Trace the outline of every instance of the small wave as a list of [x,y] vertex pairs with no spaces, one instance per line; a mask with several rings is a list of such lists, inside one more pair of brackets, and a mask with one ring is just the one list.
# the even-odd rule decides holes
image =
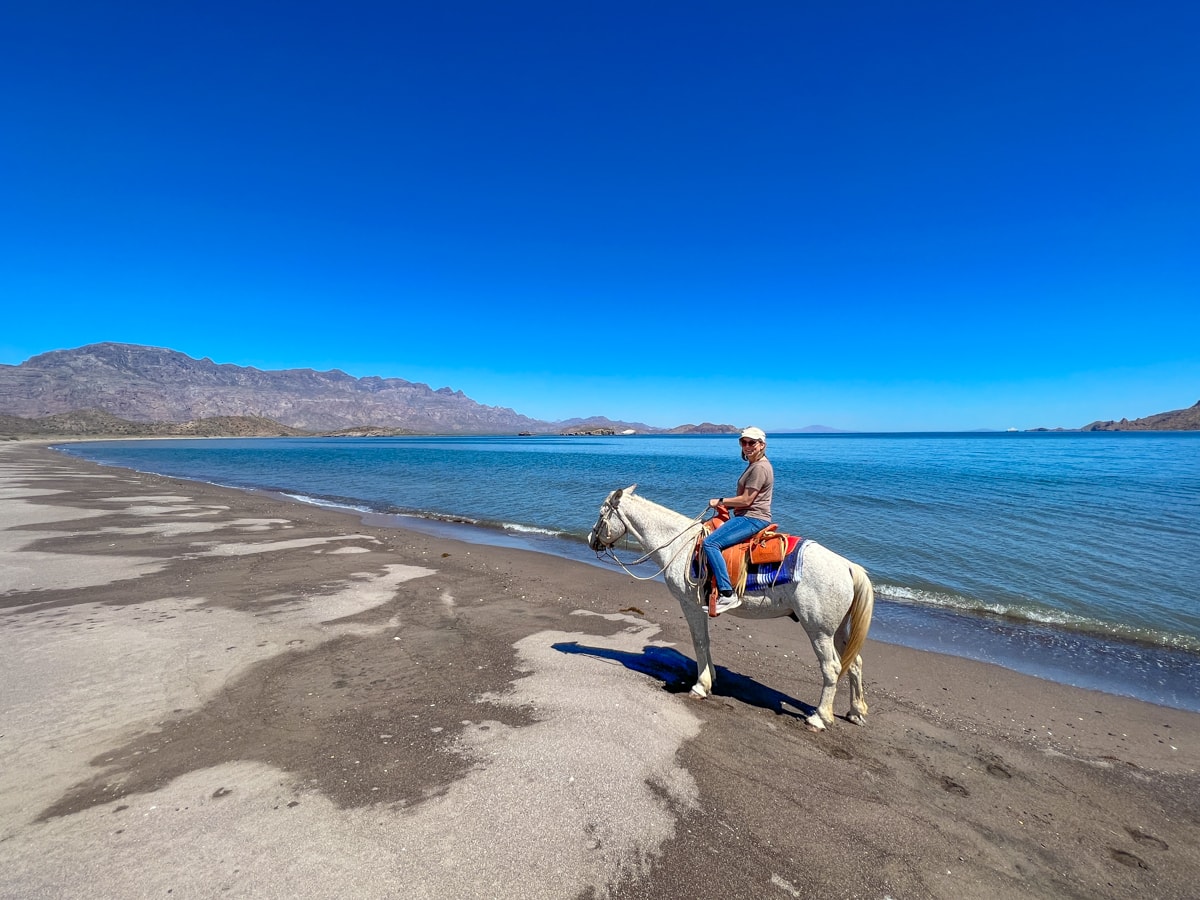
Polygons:
[[564,532],[557,530],[514,523],[501,523],[501,527],[506,531],[528,534],[536,534],[557,537],[563,535]]
[[320,507],[366,513],[374,512],[370,507],[351,503],[334,501],[309,495],[285,492],[280,492],[281,496],[303,503]]
[[1195,653],[1200,652],[1200,639],[1189,635],[1111,622],[1054,609],[1023,604],[1011,604],[988,602],[952,593],[882,583],[875,586],[877,594],[887,600],[903,603],[949,609],[971,614],[991,616],[1017,622],[1023,622],[1169,648]]
[[539,535],[554,537],[560,536],[564,533],[558,530],[517,523],[476,518],[462,515],[424,511],[402,511],[394,513],[398,518],[414,518],[453,524],[468,525],[476,527],[520,534]]
[[405,511],[397,511],[392,514],[399,518],[419,519],[446,523],[477,526],[481,524],[480,520],[469,517],[458,515],[429,512]]

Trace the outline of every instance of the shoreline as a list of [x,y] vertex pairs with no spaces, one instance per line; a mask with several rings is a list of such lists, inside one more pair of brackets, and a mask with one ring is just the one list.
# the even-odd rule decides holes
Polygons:
[[[888,585],[877,584],[873,638],[886,643],[993,664],[1055,683],[1095,690],[1191,712],[1200,712],[1200,680],[1190,675],[1200,667],[1200,654],[1192,649],[1102,630],[1098,627],[1076,627],[971,608],[909,601],[888,595]],[[503,523],[412,510],[403,512],[382,511],[344,501],[280,489],[235,485],[165,474],[167,478],[250,492],[357,516],[362,522],[489,546],[538,552],[611,571],[615,569],[600,562],[572,535],[508,527]],[[60,444],[85,441],[44,441],[46,446],[57,449]],[[119,463],[104,463],[114,468],[127,468]],[[63,449],[64,455],[85,459]]]
[[[41,441],[0,445],[0,603],[7,772],[0,774],[0,836],[8,845],[0,876],[2,894],[139,896],[172,885],[190,894],[294,895],[299,876],[313,877],[312,896],[454,896],[486,882],[522,896],[765,896],[788,886],[799,895],[1186,897],[1200,878],[1200,715],[1033,678],[990,664],[870,640],[863,654],[870,712],[865,729],[848,724],[843,683],[828,733],[809,733],[800,716],[819,693],[813,653],[792,622],[712,621],[718,690],[706,702],[687,699],[692,649],[679,608],[661,585],[529,551],[492,547],[365,522],[353,512],[103,466],[52,451]],[[524,839],[496,841],[507,821]]]

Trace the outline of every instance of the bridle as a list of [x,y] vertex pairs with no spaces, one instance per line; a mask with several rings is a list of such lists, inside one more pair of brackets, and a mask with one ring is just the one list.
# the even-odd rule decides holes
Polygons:
[[[636,580],[645,581],[652,580],[663,574],[689,546],[687,542],[682,543],[670,556],[660,569],[650,576],[640,576],[631,571],[629,567],[639,565],[650,560],[654,554],[669,547],[691,532],[696,525],[704,521],[709,510],[705,509],[676,535],[657,547],[647,550],[638,558],[627,563],[618,558],[613,548],[615,543],[623,536],[635,532],[631,524],[619,507],[609,497],[601,508],[601,518],[607,523],[609,517],[604,514],[607,509],[608,515],[615,514],[624,526],[624,532],[609,542],[602,544],[600,548],[594,548],[598,559],[606,555],[631,577]],[[684,582],[690,582],[689,574],[685,570]]]

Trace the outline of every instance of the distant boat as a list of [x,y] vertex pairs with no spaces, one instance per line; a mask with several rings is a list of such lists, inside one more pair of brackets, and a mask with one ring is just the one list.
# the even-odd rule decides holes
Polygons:
[[1009,432],[1018,432],[1019,430],[1020,429],[1013,427],[1006,429],[1008,433]]

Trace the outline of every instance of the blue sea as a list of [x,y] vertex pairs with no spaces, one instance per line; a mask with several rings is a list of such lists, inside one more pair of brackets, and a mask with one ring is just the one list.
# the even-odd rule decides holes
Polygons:
[[[775,517],[782,530],[812,538],[869,569],[878,597],[871,638],[995,663],[1043,678],[1200,712],[1200,433],[1023,433],[771,435],[767,452],[776,470]],[[602,565],[584,542],[607,492],[636,483],[641,495],[693,517],[701,514],[709,497],[732,494],[743,465],[734,436],[452,437],[415,436],[390,438],[303,438],[124,441],[63,445],[59,450],[98,462],[222,485],[277,492],[302,501],[357,510],[376,521],[488,543],[520,547]]]

